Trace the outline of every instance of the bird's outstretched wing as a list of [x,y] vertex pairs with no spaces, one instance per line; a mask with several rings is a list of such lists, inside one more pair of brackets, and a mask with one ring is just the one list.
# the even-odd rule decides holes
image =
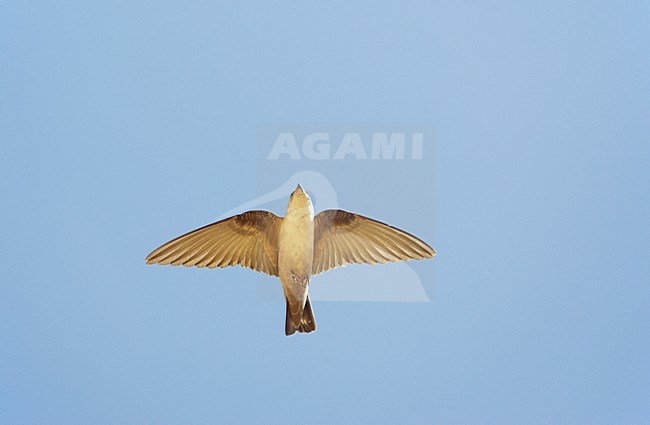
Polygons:
[[326,210],[316,215],[314,225],[314,252],[312,268],[312,274],[315,275],[331,269],[349,264],[374,264],[416,259],[432,258],[436,254],[435,250],[418,238],[404,231],[364,216],[340,210]]
[[190,232],[164,244],[149,254],[146,258],[146,264],[197,266],[213,268],[238,265],[251,268],[256,271],[277,276],[278,272],[278,236],[281,218],[268,211],[249,211],[242,214],[225,219]]

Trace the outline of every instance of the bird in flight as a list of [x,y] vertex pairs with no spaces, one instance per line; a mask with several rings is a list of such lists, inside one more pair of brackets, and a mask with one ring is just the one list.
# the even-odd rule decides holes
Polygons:
[[434,258],[436,251],[420,239],[402,230],[367,217],[337,209],[324,210],[315,216],[310,198],[299,184],[290,196],[285,217],[279,217],[270,212],[258,210],[250,211],[213,223],[180,236],[160,246],[146,257],[146,264],[177,265],[215,268],[238,265],[277,277],[281,280],[286,303],[285,335],[289,336],[296,332],[309,333],[317,329],[308,293],[310,277],[347,264],[375,264],[416,259]]

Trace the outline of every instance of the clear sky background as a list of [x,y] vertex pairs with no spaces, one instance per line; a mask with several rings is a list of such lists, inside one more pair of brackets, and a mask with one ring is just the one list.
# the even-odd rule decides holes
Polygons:
[[[419,424],[640,424],[650,422],[650,195],[650,7],[647,1],[458,2],[299,2],[220,4],[215,2],[103,1],[3,1],[0,16],[0,424],[414,423]],[[435,178],[403,190],[435,192],[434,231],[417,228],[440,253],[432,268],[436,285],[427,288],[431,303],[319,302],[314,306],[319,329],[314,335],[283,336],[284,304],[255,301],[257,276],[245,269],[206,270],[144,266],[144,255],[166,239],[211,221],[216,215],[250,199],[256,192],[256,131],[262,122],[429,123],[435,130]]]

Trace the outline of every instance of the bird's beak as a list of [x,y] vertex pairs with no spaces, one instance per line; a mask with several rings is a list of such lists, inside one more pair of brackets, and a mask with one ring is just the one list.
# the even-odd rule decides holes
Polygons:
[[301,191],[299,192],[304,192],[300,184],[298,184],[295,190],[295,192]]

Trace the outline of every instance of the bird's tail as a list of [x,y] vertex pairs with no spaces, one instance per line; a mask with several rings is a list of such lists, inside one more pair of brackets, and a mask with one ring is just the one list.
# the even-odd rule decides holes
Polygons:
[[307,296],[304,308],[300,311],[299,305],[291,303],[287,298],[286,305],[286,310],[285,333],[288,336],[293,334],[297,331],[301,333],[309,333],[316,330],[316,324],[308,294]]

